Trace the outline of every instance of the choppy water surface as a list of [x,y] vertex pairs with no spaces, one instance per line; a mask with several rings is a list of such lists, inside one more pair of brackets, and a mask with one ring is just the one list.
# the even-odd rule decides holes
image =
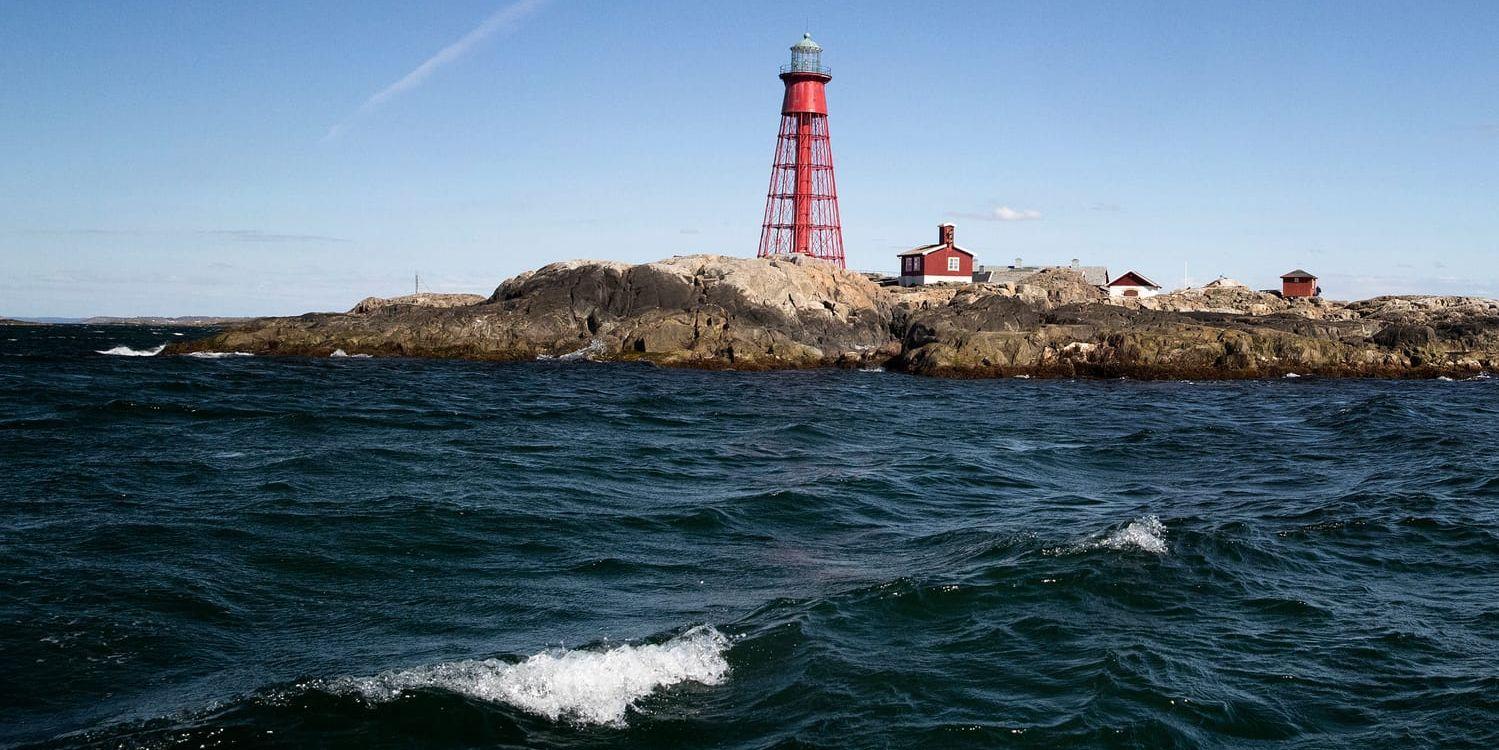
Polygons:
[[865,372],[709,373],[563,362],[506,365],[343,358],[321,360],[136,356],[175,338],[169,328],[0,327],[0,744],[66,747],[490,747],[1493,746],[1499,738],[1499,392],[1497,381],[1174,383],[932,380]]

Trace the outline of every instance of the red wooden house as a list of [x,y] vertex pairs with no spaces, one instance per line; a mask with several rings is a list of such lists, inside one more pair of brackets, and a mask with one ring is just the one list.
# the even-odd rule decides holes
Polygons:
[[1281,276],[1282,284],[1282,296],[1286,298],[1307,298],[1320,296],[1321,291],[1317,284],[1318,278],[1305,270],[1297,269]]
[[938,283],[971,283],[973,279],[974,253],[956,245],[954,241],[955,228],[952,223],[939,224],[939,239],[937,243],[922,246],[900,253],[901,269],[899,280],[900,286],[914,286]]

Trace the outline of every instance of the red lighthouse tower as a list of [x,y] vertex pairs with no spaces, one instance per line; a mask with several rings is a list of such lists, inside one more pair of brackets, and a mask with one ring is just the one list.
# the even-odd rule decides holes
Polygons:
[[805,33],[803,39],[791,47],[791,63],[781,68],[780,77],[785,84],[781,123],[775,150],[758,256],[799,253],[831,261],[844,268],[845,263],[827,119],[825,86],[831,79],[830,70],[821,65],[821,47]]

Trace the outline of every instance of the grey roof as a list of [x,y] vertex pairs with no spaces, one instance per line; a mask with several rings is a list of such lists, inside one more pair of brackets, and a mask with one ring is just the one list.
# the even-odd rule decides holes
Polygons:
[[1281,276],[1282,279],[1298,277],[1318,278],[1315,275],[1301,269],[1296,269]]
[[1086,283],[1097,286],[1106,286],[1110,280],[1107,267],[1101,266],[1001,266],[997,267],[979,266],[974,275],[974,281],[982,283],[1017,283],[1043,270],[1069,270],[1080,274]]

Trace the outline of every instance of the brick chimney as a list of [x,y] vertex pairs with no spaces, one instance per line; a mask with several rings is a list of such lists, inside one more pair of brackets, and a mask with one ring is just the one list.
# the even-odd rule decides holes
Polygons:
[[953,224],[949,223],[944,223],[939,225],[939,244],[950,245],[954,244],[955,228]]

